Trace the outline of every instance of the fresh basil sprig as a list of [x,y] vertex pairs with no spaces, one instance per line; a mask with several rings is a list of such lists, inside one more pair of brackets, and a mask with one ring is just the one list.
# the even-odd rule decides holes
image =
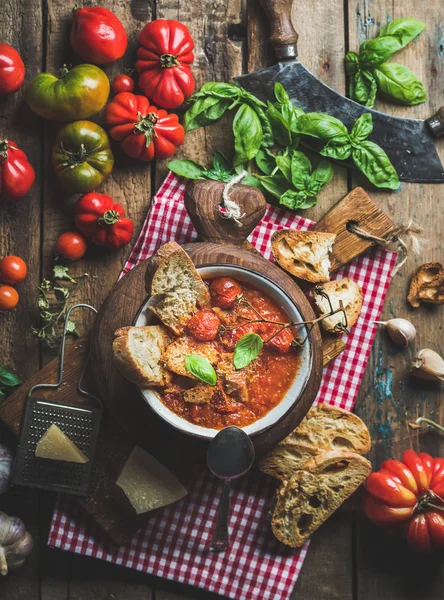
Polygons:
[[200,380],[208,385],[215,386],[217,382],[217,375],[215,370],[209,361],[205,357],[198,355],[190,354],[192,355],[185,355],[185,364],[187,371]]
[[237,370],[241,369],[249,365],[259,354],[263,346],[263,340],[258,334],[250,333],[241,337],[236,344],[233,357],[233,362],[236,369]]
[[234,169],[225,155],[221,152],[216,152],[213,158],[212,164],[212,168],[208,169],[202,165],[192,160],[173,160],[168,163],[168,168],[174,173],[179,176],[194,180],[208,179],[226,182],[230,181],[234,175]]
[[17,375],[14,374],[10,368],[4,365],[0,365],[0,404],[8,397],[21,382]]
[[360,46],[359,55],[354,52],[348,52],[345,58],[346,71],[350,79],[350,85],[349,92],[352,99],[368,107],[373,107],[377,91],[381,92],[385,96],[403,104],[412,105],[424,102],[427,96],[423,85],[412,71],[403,65],[386,62],[393,54],[403,48],[424,30],[425,26],[422,22],[409,18],[394,20],[381,29],[377,37],[366,41]]

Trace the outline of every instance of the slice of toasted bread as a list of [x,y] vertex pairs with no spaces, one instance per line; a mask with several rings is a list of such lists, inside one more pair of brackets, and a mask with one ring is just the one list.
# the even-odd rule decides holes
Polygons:
[[[350,329],[356,322],[362,309],[362,289],[352,278],[344,278],[329,282],[317,287],[313,291],[313,296],[320,313],[323,314],[330,312],[330,306],[326,298],[316,291],[320,288],[327,296],[328,294],[333,310],[339,309],[341,300],[347,317],[347,325]],[[332,316],[322,320],[322,326],[327,331],[334,331],[337,326],[344,323],[344,316],[341,311]]]
[[415,273],[411,281],[408,296],[408,301],[412,307],[416,308],[420,306],[421,302],[436,304],[440,304],[444,303],[444,268],[442,264],[438,262],[430,262],[420,266]]
[[281,230],[276,232],[272,235],[271,242],[271,246],[274,257],[280,266],[293,275],[299,278],[312,282],[325,282],[330,280],[330,261],[329,254],[332,249],[336,235],[335,234],[319,232],[307,232],[292,230]]
[[363,457],[353,452],[341,450],[321,454],[310,459],[302,469],[296,472],[290,480],[277,491],[277,501],[272,514],[271,524],[273,533],[278,540],[291,547],[300,547],[325,520],[362,484],[371,471],[371,463]]
[[210,302],[210,296],[207,288],[190,258],[182,248],[170,245],[167,249],[164,245],[158,252],[158,256],[154,260],[153,264],[158,264],[157,268],[151,279],[151,287],[150,291],[152,298],[149,308],[161,321],[179,335],[183,332],[187,323],[197,310],[198,307],[206,307]]
[[168,330],[163,326],[126,327],[116,330],[113,345],[113,351],[117,366],[125,377],[130,381],[142,387],[165,386],[171,381],[171,374],[161,365],[161,358],[169,342]]
[[263,472],[284,481],[290,479],[296,470],[302,468],[311,457],[320,452],[342,449],[364,454],[370,450],[371,444],[370,434],[364,422],[356,415],[348,411],[322,403],[310,409],[306,416],[295,430],[259,461],[259,467]]
[[210,402],[212,398],[215,391],[214,386],[204,385],[199,385],[195,387],[188,390],[184,391],[182,395],[185,402],[196,404],[206,404]]
[[248,404],[249,399],[248,384],[249,375],[250,371],[248,367],[242,369],[238,371],[235,368],[233,361],[233,353],[222,353],[220,360],[217,365],[217,375],[221,378],[224,390],[228,395],[245,404]]
[[147,270],[145,276],[145,287],[147,294],[151,295],[152,280],[161,262],[169,257],[173,252],[177,252],[181,251],[185,252],[178,243],[174,241],[171,241],[166,243],[159,247],[155,254],[149,258],[148,262]]
[[162,356],[162,363],[168,370],[180,375],[197,380],[186,368],[185,363],[185,356],[193,354],[205,357],[213,365],[217,364],[219,357],[219,353],[214,342],[198,342],[188,336],[184,336],[172,343],[168,346]]

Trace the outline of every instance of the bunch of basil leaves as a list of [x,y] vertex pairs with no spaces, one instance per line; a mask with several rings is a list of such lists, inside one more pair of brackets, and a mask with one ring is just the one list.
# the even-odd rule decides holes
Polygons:
[[397,102],[407,105],[414,105],[424,102],[427,96],[423,85],[412,71],[403,65],[391,62],[386,62],[394,53],[403,48],[425,29],[425,23],[409,18],[395,19],[381,29],[377,37],[366,41],[360,47],[359,54],[348,52],[345,58],[346,71],[350,78],[350,98],[368,107],[373,107],[377,91]]

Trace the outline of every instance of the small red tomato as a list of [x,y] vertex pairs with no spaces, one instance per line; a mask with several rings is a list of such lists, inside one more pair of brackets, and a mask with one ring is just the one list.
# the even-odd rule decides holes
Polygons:
[[127,46],[127,34],[122,24],[113,12],[103,7],[93,7],[76,8],[73,13],[73,22],[70,37],[71,46],[78,55],[85,61],[100,65],[111,63],[121,58],[125,53]]
[[213,279],[210,285],[210,293],[214,305],[224,309],[233,308],[236,302],[236,298],[242,294],[242,290],[239,284],[233,279],[229,277],[222,277]]
[[25,153],[17,147],[15,143],[9,140],[0,139],[0,202],[13,202],[21,198],[27,194],[33,184],[35,177],[35,172],[32,166],[29,162]]
[[[270,349],[279,354],[287,354],[291,350],[294,337],[290,329],[285,329],[270,339],[266,344],[266,348]],[[268,339],[272,336],[274,332],[279,330],[281,326],[275,326],[270,324],[269,332],[265,335],[261,336],[264,341]]]
[[17,283],[21,281],[26,277],[27,273],[27,267],[25,261],[17,256],[5,256],[0,262],[0,280],[8,284],[12,285]]
[[7,285],[2,285],[4,286],[0,286],[0,311],[8,311],[14,309],[18,303],[19,299],[19,296],[17,292],[14,288]]
[[220,319],[212,310],[200,310],[188,321],[187,328],[190,334],[198,341],[204,342],[213,340],[216,338],[220,324]]
[[127,75],[123,74],[118,74],[113,80],[111,86],[113,90],[116,94],[123,92],[133,92],[135,85],[133,79]]
[[82,234],[75,232],[66,232],[61,234],[57,240],[55,248],[56,252],[68,259],[73,260],[77,260],[83,257],[87,249],[87,240]]
[[25,70],[24,64],[17,50],[8,44],[4,43],[0,43],[0,95],[16,92],[22,85],[24,80]]

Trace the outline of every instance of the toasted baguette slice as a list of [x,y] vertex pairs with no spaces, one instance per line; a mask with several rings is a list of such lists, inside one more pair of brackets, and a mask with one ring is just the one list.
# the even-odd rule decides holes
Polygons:
[[162,247],[159,251],[161,258],[151,281],[151,290],[152,300],[149,306],[150,310],[166,325],[179,335],[183,332],[186,324],[196,311],[198,307],[206,307],[210,301],[209,291],[186,252],[181,247],[177,250],[172,247],[166,249]]
[[145,288],[148,295],[151,295],[151,291],[152,281],[154,275],[161,263],[163,261],[169,257],[173,252],[177,252],[181,251],[185,252],[178,243],[174,241],[171,241],[166,243],[159,247],[155,254],[147,261],[148,265],[145,277]]
[[213,365],[217,364],[219,357],[219,353],[213,342],[197,342],[191,338],[184,336],[172,343],[168,346],[162,356],[162,363],[168,370],[180,375],[190,378],[197,379],[186,369],[185,362],[185,356],[193,354],[205,357]]
[[259,467],[263,472],[283,481],[290,479],[296,470],[303,468],[308,460],[317,453],[324,451],[338,450],[342,449],[364,454],[370,450],[371,441],[368,429],[362,420],[356,415],[348,411],[322,403],[310,409],[306,416],[297,428],[271,451],[260,460]]
[[[329,296],[333,309],[340,309],[340,300],[342,300],[343,305],[347,318],[347,324],[350,329],[356,322],[362,309],[362,289],[352,278],[344,278],[329,282],[319,287]],[[322,325],[326,331],[334,331],[336,326],[344,323],[344,317],[342,311],[336,314],[323,320]],[[313,296],[320,313],[323,314],[330,312],[330,307],[326,298],[316,292],[316,287],[313,292]]]
[[169,336],[166,328],[160,325],[158,326],[126,327],[116,330],[113,345],[114,356],[119,369],[128,380],[142,387],[165,386],[171,381],[171,374],[161,365],[161,358],[169,342]]
[[294,476],[278,490],[277,501],[272,514],[271,524],[273,533],[278,540],[291,547],[300,547],[312,534],[364,481],[371,471],[371,463],[363,457],[353,452],[340,450],[321,454],[308,461],[303,469],[296,472]]
[[408,297],[408,301],[412,307],[416,308],[420,306],[421,302],[436,304],[440,304],[444,303],[444,268],[442,264],[438,262],[430,262],[419,267],[411,280]]
[[336,235],[335,234],[319,232],[307,232],[292,230],[281,230],[274,233],[271,240],[271,246],[274,257],[280,266],[290,273],[299,278],[312,282],[325,282],[330,280],[330,263],[329,254],[332,249]]
[[209,403],[213,396],[215,389],[213,386],[205,385],[199,385],[195,387],[190,389],[183,392],[183,397],[184,401],[189,403],[196,404],[205,404]]

